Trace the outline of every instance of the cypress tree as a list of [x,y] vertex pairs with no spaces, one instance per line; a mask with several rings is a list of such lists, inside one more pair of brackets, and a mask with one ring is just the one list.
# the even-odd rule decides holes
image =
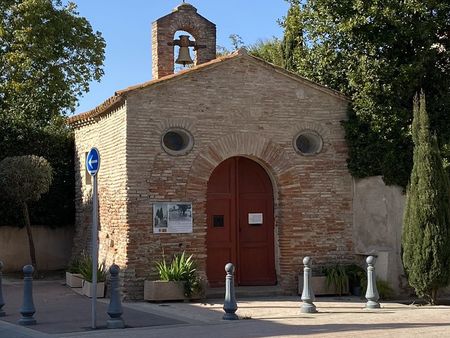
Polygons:
[[437,142],[436,135],[430,136],[429,121],[426,109],[425,96],[422,92],[419,100],[416,94],[414,100],[412,134],[414,144],[413,163],[413,168],[408,189],[402,231],[402,256],[403,264],[409,283],[415,290],[418,296],[425,298],[433,305],[436,300],[437,289],[448,285],[450,274],[449,266],[450,258],[450,191],[449,178],[444,170]]
[[281,50],[283,59],[283,67],[287,70],[292,71],[296,71],[296,63],[298,62],[299,54],[301,54],[303,50],[303,32],[300,23],[300,15],[301,9],[299,0],[288,0],[290,3],[290,7],[288,11],[287,15],[281,23],[284,29],[284,35],[281,46]]

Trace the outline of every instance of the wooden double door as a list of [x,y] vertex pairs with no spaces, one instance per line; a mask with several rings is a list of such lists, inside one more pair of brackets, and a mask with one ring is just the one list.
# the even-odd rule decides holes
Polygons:
[[207,201],[207,275],[210,286],[223,286],[225,278],[224,265],[230,261],[236,266],[235,281],[238,285],[276,285],[276,279],[274,253],[274,220],[273,191],[271,182],[265,170],[256,162],[244,157],[233,157],[222,162],[213,172],[208,182]]

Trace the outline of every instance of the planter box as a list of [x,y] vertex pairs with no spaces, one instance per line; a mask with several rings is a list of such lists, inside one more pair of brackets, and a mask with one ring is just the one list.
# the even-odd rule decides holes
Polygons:
[[[90,298],[92,298],[92,283],[85,280],[83,280],[82,293]],[[105,294],[105,283],[103,282],[97,282],[97,298],[103,298]]]
[[157,301],[179,300],[183,300],[187,299],[184,295],[184,282],[180,281],[144,281],[144,300]]
[[184,296],[184,281],[144,281],[144,300],[153,301],[181,301],[199,299],[203,298],[201,294],[194,294],[189,298]]
[[[315,276],[311,278],[311,280],[313,291],[315,295],[338,295],[339,293],[336,288],[330,287],[329,289],[326,284],[326,277],[324,276]],[[303,290],[303,274],[301,274],[300,276],[299,274],[298,290],[298,294],[301,295]],[[349,289],[348,282],[342,293],[344,295],[349,293]]]
[[66,285],[72,288],[81,288],[82,286],[83,279],[81,274],[76,274],[68,272],[66,272]]

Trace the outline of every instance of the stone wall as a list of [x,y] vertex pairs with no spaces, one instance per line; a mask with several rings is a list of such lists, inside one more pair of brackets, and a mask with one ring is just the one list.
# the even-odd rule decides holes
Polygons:
[[[66,227],[53,229],[49,227],[41,226],[32,226],[32,230],[36,253],[37,266],[40,271],[48,271],[52,270],[65,269],[70,258],[73,239],[74,227]],[[2,226],[0,228],[0,259],[4,264],[3,272],[12,272],[21,271],[24,265],[31,264],[28,239],[27,233],[25,228]]]
[[354,217],[353,215],[354,230],[353,235],[355,247],[355,252],[362,258],[370,254],[374,254],[378,256],[377,261],[375,266],[378,277],[388,282],[397,295],[403,293],[407,285],[402,265],[401,256],[401,239],[403,212],[405,201],[405,196],[400,187],[394,186],[386,186],[380,176],[361,179],[354,179],[354,199],[353,203]]
[[[352,238],[352,180],[346,166],[347,150],[341,121],[346,118],[347,102],[319,86],[286,74],[249,56],[243,55],[221,63],[197,70],[127,94],[127,182],[129,242],[127,247],[128,273],[127,292],[131,297],[142,298],[144,279],[155,277],[154,265],[164,251],[166,256],[184,249],[194,254],[200,265],[200,271],[204,274],[206,261],[206,190],[208,180],[214,168],[222,161],[233,156],[246,156],[260,163],[267,171],[274,185],[275,211],[276,265],[278,281],[285,290],[294,293],[303,255],[315,256],[315,264],[352,261],[354,257]],[[152,234],[152,203],[157,201],[193,201],[194,230],[192,234]],[[194,148],[186,156],[170,156],[160,147],[163,131],[172,127],[186,128],[194,136]],[[315,156],[302,156],[294,150],[293,141],[298,132],[307,129],[317,131],[323,137],[323,151]]]

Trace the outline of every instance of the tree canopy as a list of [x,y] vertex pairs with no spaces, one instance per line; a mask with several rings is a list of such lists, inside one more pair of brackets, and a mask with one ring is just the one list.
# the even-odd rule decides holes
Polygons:
[[410,132],[412,104],[413,95],[422,88],[426,92],[432,131],[437,131],[444,157],[448,161],[450,157],[450,116],[448,112],[450,105],[450,49],[449,42],[450,20],[450,5],[449,1],[417,0],[400,1],[390,0],[377,1],[355,0],[336,1],[332,0],[287,0],[291,7],[281,22],[285,32],[283,42],[277,47],[282,49],[284,67],[312,80],[342,92],[351,98],[353,103],[345,127],[350,150],[349,169],[355,177],[382,175],[386,183],[406,186],[412,167],[412,144]]
[[26,156],[7,157],[0,161],[0,182],[2,194],[9,199],[15,200],[20,203],[24,202],[37,201],[41,198],[41,195],[48,192],[52,181],[52,167],[45,158],[32,155]]
[[73,3],[63,6],[61,1],[47,0],[1,0],[0,5],[0,104],[3,114],[19,122],[32,119],[38,126],[47,125],[52,118],[60,116],[62,112],[73,111],[76,106],[77,96],[89,90],[89,81],[99,80],[103,73],[102,67],[104,58],[105,43],[99,32],[93,32],[92,27],[86,19],[79,16]]
[[[54,169],[54,183],[50,189],[50,194],[44,196],[39,204],[33,204],[30,213],[37,223],[51,225],[59,225],[71,223],[73,219],[74,178],[73,165],[73,135],[65,123],[65,115],[75,109],[78,95],[88,91],[90,81],[99,80],[103,73],[103,67],[105,42],[99,32],[94,32],[88,21],[77,13],[75,4],[69,2],[65,5],[59,0],[0,0],[0,160],[6,157],[33,154],[47,158]],[[20,223],[20,218],[14,212],[7,212],[15,207],[0,196],[0,224]]]
[[45,158],[32,155],[22,156],[7,157],[0,161],[0,191],[3,196],[17,204],[22,212],[23,220],[26,227],[29,243],[30,256],[32,264],[36,270],[36,258],[34,242],[32,234],[28,207],[28,203],[34,201],[38,201],[42,195],[48,192],[53,178],[52,167]]

